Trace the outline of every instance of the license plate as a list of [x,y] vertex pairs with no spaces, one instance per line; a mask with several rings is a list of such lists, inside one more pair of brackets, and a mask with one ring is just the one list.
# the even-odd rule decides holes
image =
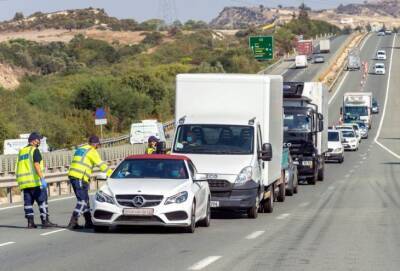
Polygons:
[[299,165],[299,162],[297,161],[293,161],[294,166],[295,165]]
[[154,209],[150,208],[130,208],[128,209],[123,209],[123,213],[124,215],[139,216],[152,216],[154,212]]
[[219,207],[219,201],[211,201],[210,203],[210,207],[215,208],[215,207]]
[[303,160],[302,165],[307,166],[312,166],[313,162],[312,164],[312,161],[304,161]]

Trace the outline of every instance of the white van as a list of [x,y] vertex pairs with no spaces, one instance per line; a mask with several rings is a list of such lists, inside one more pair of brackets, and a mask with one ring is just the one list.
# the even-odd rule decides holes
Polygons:
[[130,143],[133,144],[138,144],[147,143],[147,141],[150,136],[153,136],[157,137],[160,141],[166,141],[166,140],[163,126],[164,125],[156,120],[143,120],[139,123],[134,123],[131,125],[130,136]]
[[272,204],[274,199],[272,191],[279,187],[281,193],[285,193],[285,182],[281,175],[281,170],[283,135],[282,77],[269,75],[219,74],[182,74],[177,76],[176,101],[175,113],[177,125],[172,153],[185,155],[193,161],[199,173],[206,174],[211,189],[211,207],[247,212],[248,217],[255,218],[260,207],[267,212],[272,212]]
[[306,68],[308,66],[308,62],[307,57],[306,55],[297,55],[295,58],[295,68]]

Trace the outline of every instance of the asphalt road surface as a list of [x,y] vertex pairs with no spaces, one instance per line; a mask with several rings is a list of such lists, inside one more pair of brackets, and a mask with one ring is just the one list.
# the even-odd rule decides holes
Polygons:
[[[276,203],[273,214],[262,214],[255,220],[232,214],[213,215],[211,228],[197,228],[195,234],[183,234],[176,230],[160,228],[142,229],[125,229],[105,234],[98,234],[91,231],[70,231],[63,228],[27,230],[22,207],[18,206],[8,209],[0,209],[0,271],[45,270],[226,270],[326,270],[394,271],[399,270],[400,262],[399,252],[400,246],[400,186],[398,177],[400,173],[400,121],[398,111],[400,103],[400,41],[395,35],[382,37],[371,35],[361,47],[361,58],[373,64],[372,58],[378,48],[384,48],[388,53],[387,74],[383,76],[369,75],[364,90],[373,92],[381,107],[381,114],[375,115],[369,139],[363,141],[358,152],[347,152],[344,164],[328,164],[324,181],[314,185],[301,185],[297,195],[286,198],[285,203]],[[330,107],[330,123],[337,121],[343,93],[347,91],[360,91],[361,72],[345,72],[331,96]],[[66,225],[75,203],[74,199],[63,199],[50,202],[51,219],[62,225]],[[385,119],[381,120],[385,109]]]

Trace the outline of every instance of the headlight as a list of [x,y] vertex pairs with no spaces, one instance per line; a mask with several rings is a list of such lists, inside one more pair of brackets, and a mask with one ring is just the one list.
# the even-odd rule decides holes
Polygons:
[[242,169],[242,170],[237,177],[235,181],[235,183],[240,185],[245,183],[251,180],[252,178],[252,168],[253,167],[249,166]]
[[166,205],[174,203],[178,203],[176,204],[182,203],[186,201],[188,197],[188,192],[184,191],[172,196],[167,198],[165,202],[165,206]]
[[342,151],[342,148],[337,148],[333,150],[335,151],[333,152],[338,153]]
[[102,191],[98,191],[95,196],[96,201],[101,202],[105,202],[111,204],[115,204],[115,202],[112,196],[111,196],[107,194]]

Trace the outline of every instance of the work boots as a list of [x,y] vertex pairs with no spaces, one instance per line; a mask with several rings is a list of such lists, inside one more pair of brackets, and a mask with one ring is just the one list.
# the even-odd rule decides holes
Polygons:
[[87,229],[92,229],[93,227],[92,219],[91,218],[91,214],[90,212],[86,212],[85,214],[84,212],[85,223],[84,228]]
[[49,216],[47,214],[46,219],[43,219],[42,217],[42,228],[55,227],[59,226],[58,225],[54,223],[53,223],[49,220]]
[[68,226],[69,229],[74,230],[79,229],[83,229],[83,227],[82,226],[78,224],[78,217],[73,216],[72,215],[69,223]]
[[27,228],[29,229],[33,229],[38,227],[37,226],[34,222],[34,218],[33,217],[29,217],[28,219],[27,217],[28,223]]

